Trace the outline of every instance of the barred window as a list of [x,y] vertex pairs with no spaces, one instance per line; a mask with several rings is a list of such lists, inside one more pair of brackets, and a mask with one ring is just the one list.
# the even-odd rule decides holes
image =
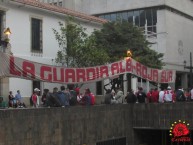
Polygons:
[[31,51],[33,52],[42,53],[42,20],[40,19],[32,18],[31,21]]

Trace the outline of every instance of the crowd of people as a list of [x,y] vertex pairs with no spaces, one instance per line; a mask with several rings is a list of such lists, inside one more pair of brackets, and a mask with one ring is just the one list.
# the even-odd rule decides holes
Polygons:
[[[118,89],[115,94],[114,91],[108,90],[106,92],[104,104],[112,104],[123,103],[124,101],[128,103],[170,103],[188,101],[193,101],[193,89],[191,90],[188,89],[184,90],[180,87],[179,86],[177,90],[172,90],[172,89],[169,85],[166,90],[162,86],[158,92],[158,88],[152,88],[146,93],[144,92],[142,87],[138,87],[138,89],[135,93],[131,88],[128,92],[126,96],[124,96],[122,91],[119,89]],[[122,102],[118,101],[121,97],[122,98]]]
[[[65,86],[61,86],[59,91],[57,87],[53,88],[53,92],[51,92],[47,89],[45,89],[41,98],[42,106],[45,107],[65,107],[79,105],[94,105],[95,103],[95,97],[93,93],[92,94],[89,88],[86,88],[83,94],[81,93],[80,92],[80,88],[76,87],[75,89],[73,85],[72,86],[68,86],[68,88],[65,88]],[[36,89],[35,87],[34,92],[30,99],[31,105],[36,108],[39,107],[39,101],[38,103],[39,97],[38,99],[38,94],[40,91],[37,87]]]
[[[138,87],[138,89],[135,93],[132,89],[128,91],[128,92],[125,96],[121,88],[117,88],[114,90],[109,90],[111,89],[106,90],[106,93],[104,97],[104,104],[110,104],[131,103],[170,103],[186,101],[193,101],[193,89],[191,90],[184,90],[180,87],[178,87],[178,89],[174,91],[169,85],[166,90],[165,89],[161,87],[159,92],[157,88],[152,88],[146,93],[144,92],[142,87]],[[95,95],[91,92],[89,88],[86,88],[82,94],[79,87],[74,88],[74,85],[69,85],[67,89],[65,86],[61,86],[59,91],[57,87],[53,88],[53,92],[51,92],[47,89],[44,89],[43,94],[39,99],[40,91],[38,88],[35,88],[33,93],[30,98],[30,105],[34,107],[34,108],[38,108],[39,106],[46,107],[65,107],[79,105],[94,105],[95,103]],[[14,96],[11,90],[9,93],[9,97],[8,95],[9,101],[9,107],[16,108],[26,108],[26,104],[22,102],[22,98],[20,92],[20,90],[18,90],[16,95]]]
[[[86,88],[84,92],[85,93],[81,93],[79,88],[78,87],[74,88],[74,85],[69,85],[68,88],[65,88],[65,86],[61,86],[59,91],[57,87],[53,88],[53,92],[50,92],[49,89],[45,89],[43,90],[43,94],[44,95],[40,96],[40,89],[36,88],[34,89],[33,93],[30,98],[30,105],[35,108],[42,107],[65,107],[79,105],[94,105],[95,103],[95,97],[93,93],[91,92],[89,88]],[[25,103],[22,102],[22,98],[19,89],[14,97],[11,90],[10,93],[8,97],[9,99],[9,107],[16,108],[22,108],[26,107]]]
[[22,98],[20,92],[20,90],[17,90],[17,94],[14,96],[11,90],[9,93],[8,100],[9,98],[8,106],[14,108],[26,108],[26,107],[25,103],[22,102]]

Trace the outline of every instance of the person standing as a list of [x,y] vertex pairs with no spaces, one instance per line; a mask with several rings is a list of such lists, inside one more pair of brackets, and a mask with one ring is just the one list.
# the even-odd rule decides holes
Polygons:
[[128,92],[126,97],[125,98],[125,99],[128,104],[131,103],[136,103],[137,98],[136,97],[134,94],[134,92],[131,88],[129,91],[130,92]]
[[152,103],[153,101],[153,97],[152,96],[153,92],[153,88],[151,88],[147,94],[146,97],[147,95],[147,102]]
[[169,103],[174,102],[174,93],[170,86],[168,86],[166,92],[165,90],[164,97],[163,98],[164,102]]
[[68,86],[70,95],[70,99],[69,102],[70,106],[74,106],[77,105],[77,95],[75,90],[74,89],[74,85],[73,84],[69,84]]
[[178,89],[175,94],[176,96],[176,101],[178,102],[182,102],[186,100],[186,98],[185,98],[183,90],[181,86],[179,86]]
[[21,98],[20,90],[17,90],[17,94],[15,96],[16,103],[17,107],[21,104],[22,96]]
[[159,93],[158,88],[155,88],[152,93],[152,102],[154,103],[158,103],[159,95]]
[[184,94],[185,98],[186,101],[190,101],[191,93],[190,95],[190,90],[188,88],[184,90]]
[[145,103],[147,95],[146,97],[146,95],[143,91],[143,89],[144,88],[140,87],[139,86],[138,91],[136,94],[136,98],[137,96],[138,103]]
[[82,97],[83,97],[81,93],[80,94],[80,89],[81,88],[77,87],[76,86],[75,91],[77,95],[77,100],[78,104],[80,104],[81,106],[82,102]]
[[10,91],[9,94],[8,98],[9,100],[9,107],[16,107],[16,102],[15,98],[12,93],[12,91]]
[[158,102],[160,103],[164,103],[164,96],[165,92],[163,87],[159,88],[161,89],[159,93],[159,98]]
[[58,92],[58,98],[60,102],[62,107],[68,107],[69,106],[69,102],[70,96],[69,92],[66,92],[65,90],[65,86],[61,86],[60,89],[62,90]]
[[121,88],[117,88],[116,92],[115,99],[117,103],[117,104],[124,103],[124,96],[123,92]]
[[111,90],[109,89],[108,88],[104,97],[105,98],[104,101],[105,104],[111,104],[112,94],[111,95]]
[[34,91],[33,96],[32,94],[33,107],[38,108],[39,104],[38,101],[39,103],[39,97],[38,97],[40,90],[37,88],[35,88]]

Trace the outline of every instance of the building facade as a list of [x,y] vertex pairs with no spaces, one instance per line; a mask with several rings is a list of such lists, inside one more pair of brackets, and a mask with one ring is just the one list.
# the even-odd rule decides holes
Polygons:
[[[63,8],[54,6],[47,4],[41,3],[36,1],[16,0],[10,0],[6,1],[0,1],[0,28],[1,39],[3,40],[5,28],[9,27],[12,33],[9,37],[11,46],[11,50],[13,55],[28,60],[51,65],[55,65],[55,59],[57,52],[59,49],[58,43],[53,32],[53,28],[57,30],[60,28],[58,22],[62,22],[65,24],[69,16],[73,17],[86,29],[87,34],[91,33],[95,29],[100,29],[102,25],[106,20],[92,16],[87,15],[83,14]],[[48,88],[51,92],[54,87],[62,86],[58,84],[30,80],[26,80],[15,78],[0,78],[0,95],[5,97],[6,100],[9,92],[9,91],[13,91],[13,94],[15,94],[17,90],[20,90],[23,97],[30,97],[32,93],[34,88],[39,87],[42,92],[44,88]],[[94,84],[91,89],[92,91],[96,91],[96,85]]]
[[192,39],[193,35],[193,0],[182,0],[184,1],[176,0],[143,0],[143,2],[139,0],[119,0],[119,3],[115,0],[77,0],[62,0],[62,6],[67,8],[103,18],[107,19],[111,21],[120,20],[124,19],[142,28],[143,28],[145,35],[150,42],[152,42],[152,49],[164,54],[163,62],[167,65],[164,66],[165,69],[172,69],[176,70],[176,84],[169,84],[174,88],[181,86],[184,88],[190,87],[193,83],[190,78],[191,72],[190,74],[190,69],[184,69],[184,62],[187,62],[186,65],[191,67],[191,62],[190,53],[193,53],[193,43]]

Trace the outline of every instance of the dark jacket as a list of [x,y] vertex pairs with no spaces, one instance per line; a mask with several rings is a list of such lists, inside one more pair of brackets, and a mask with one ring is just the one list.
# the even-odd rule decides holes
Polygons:
[[111,93],[107,93],[106,95],[105,93],[105,98],[104,103],[107,104],[111,104],[112,93],[111,95]]
[[135,95],[131,92],[129,92],[125,98],[128,104],[129,103],[135,103],[137,99]]
[[62,106],[69,106],[69,102],[70,94],[66,92],[60,91],[59,90],[57,97],[58,95],[58,98]]
[[139,103],[145,103],[146,94],[144,92],[140,91],[138,91],[136,95],[137,99]]

